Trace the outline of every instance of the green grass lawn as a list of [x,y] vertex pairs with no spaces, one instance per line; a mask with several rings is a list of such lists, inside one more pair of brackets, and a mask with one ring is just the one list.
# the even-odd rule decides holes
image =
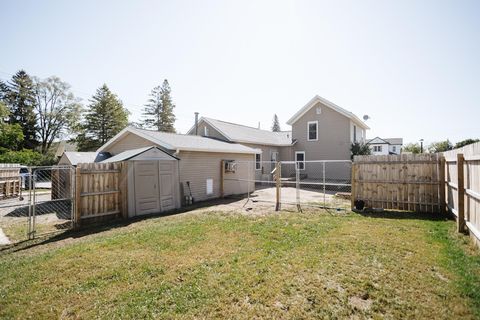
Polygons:
[[65,319],[114,318],[338,318],[456,319],[480,318],[480,254],[469,245],[468,237],[455,235],[453,221],[427,219],[423,216],[393,214],[375,217],[352,214],[333,216],[321,211],[299,213],[287,212],[258,216],[212,212],[152,218],[83,237],[74,237],[13,252],[0,253],[0,318],[61,318]]

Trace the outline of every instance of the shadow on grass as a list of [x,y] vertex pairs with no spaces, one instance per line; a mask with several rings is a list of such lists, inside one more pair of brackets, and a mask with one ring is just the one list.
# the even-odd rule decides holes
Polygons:
[[[124,227],[136,222],[162,217],[166,217],[216,205],[227,204],[238,201],[243,198],[239,197],[230,197],[223,199],[218,199],[198,202],[187,207],[174,210],[167,212],[157,213],[124,219],[120,218],[114,220],[110,220],[89,225],[83,226],[75,230],[58,228],[59,229],[58,233],[52,233],[40,236],[33,240],[26,240],[9,245],[0,247],[0,254],[22,251],[38,246],[56,242],[71,238],[75,239],[106,231],[113,229]],[[68,222],[60,226],[67,228],[72,224]]]
[[365,217],[371,218],[394,219],[424,220],[437,221],[444,221],[454,219],[450,214],[431,213],[404,211],[384,210],[385,211],[362,210],[363,211],[358,210],[354,210],[354,212]]

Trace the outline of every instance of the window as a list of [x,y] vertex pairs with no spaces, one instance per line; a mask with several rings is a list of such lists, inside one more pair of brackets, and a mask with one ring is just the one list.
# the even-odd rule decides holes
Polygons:
[[392,149],[393,152],[396,152],[396,146],[393,146]]
[[310,141],[314,141],[318,140],[318,121],[309,121],[307,125],[307,140]]
[[261,170],[261,154],[256,154],[255,157],[255,169],[257,170]]
[[305,152],[303,151],[298,151],[296,152],[295,153],[295,157],[296,165],[299,170],[304,170],[305,168]]
[[272,151],[271,154],[271,162],[277,162],[278,160],[278,152],[274,151]]
[[382,152],[382,146],[381,145],[379,146],[374,146],[373,148],[374,150],[372,151],[377,152]]
[[319,115],[320,115],[322,111],[321,107],[317,107],[316,110],[316,114]]
[[204,128],[204,136],[208,137],[209,133],[208,127],[206,125]]
[[354,142],[357,142],[357,130],[356,125],[353,125],[353,138]]

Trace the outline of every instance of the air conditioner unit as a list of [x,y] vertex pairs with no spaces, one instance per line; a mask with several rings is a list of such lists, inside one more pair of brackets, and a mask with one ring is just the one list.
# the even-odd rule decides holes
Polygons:
[[225,161],[225,172],[228,173],[235,173],[237,168],[237,163],[233,160],[227,160],[229,161]]

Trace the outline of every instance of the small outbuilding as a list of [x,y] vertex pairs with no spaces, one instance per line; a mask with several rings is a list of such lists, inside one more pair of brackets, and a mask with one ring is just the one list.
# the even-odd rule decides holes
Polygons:
[[151,146],[131,150],[127,150],[105,160],[101,163],[128,161],[128,216],[131,217],[148,214],[168,211],[181,207],[181,202],[179,185],[178,158],[155,146]]

